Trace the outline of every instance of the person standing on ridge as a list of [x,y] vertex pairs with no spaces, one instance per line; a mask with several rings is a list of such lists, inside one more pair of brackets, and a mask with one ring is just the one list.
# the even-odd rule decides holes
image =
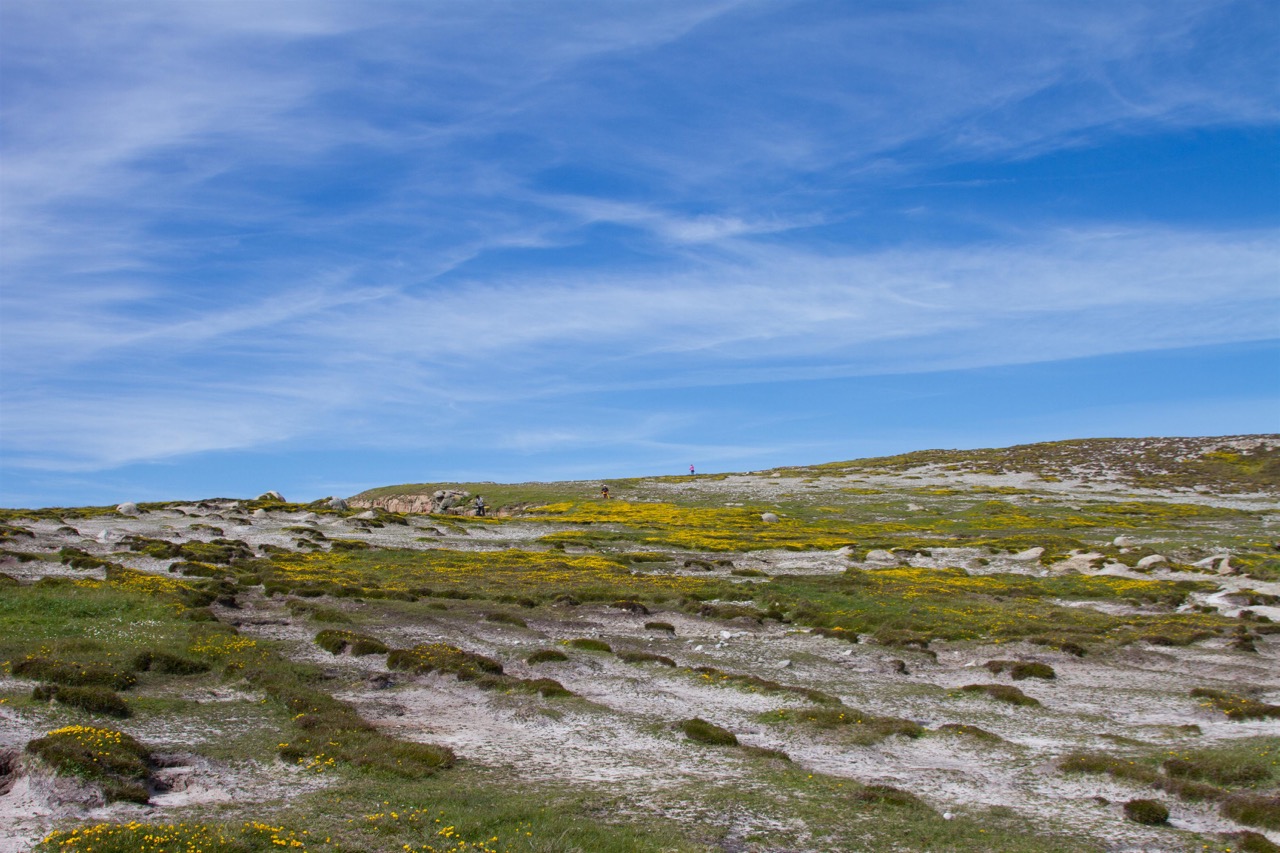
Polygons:
[[482,497],[483,496],[477,495],[475,499],[475,510],[477,516],[482,517],[486,515],[486,506]]
[[689,467],[689,473],[691,476],[695,474],[695,468],[693,464],[692,463]]

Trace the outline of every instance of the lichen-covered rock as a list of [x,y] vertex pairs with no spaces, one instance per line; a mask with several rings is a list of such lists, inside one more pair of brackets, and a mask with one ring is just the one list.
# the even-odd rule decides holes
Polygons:
[[116,507],[116,511],[122,515],[135,516],[139,514],[139,509],[136,503],[132,502],[124,502]]
[[272,490],[264,493],[258,496],[257,500],[269,500],[285,502],[284,497],[277,491]]
[[761,521],[767,523],[775,523],[779,521],[777,514],[770,512],[761,513]]

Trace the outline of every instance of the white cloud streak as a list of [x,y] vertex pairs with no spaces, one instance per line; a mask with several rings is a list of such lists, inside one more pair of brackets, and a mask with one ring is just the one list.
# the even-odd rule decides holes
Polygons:
[[[78,470],[314,436],[350,442],[408,441],[389,412],[445,430],[467,422],[478,407],[562,397],[603,388],[647,388],[996,365],[1274,336],[1278,234],[1120,224],[1016,230],[958,247],[912,241],[899,248],[836,249],[803,240],[804,231],[848,215],[861,190],[912,177],[919,164],[1025,157],[1122,132],[1268,124],[1278,121],[1275,20],[1216,49],[1213,35],[1250,3],[923,4],[867,11],[778,2],[541,3],[537,4],[204,2],[37,3],[2,0],[3,158],[0,181],[3,444],[17,466]],[[583,249],[604,226],[624,231],[628,262],[539,262],[546,255]],[[509,440],[526,448],[561,443],[568,434],[531,430]],[[578,169],[584,186],[559,186],[546,175]],[[596,173],[620,179],[622,190],[591,183]]]

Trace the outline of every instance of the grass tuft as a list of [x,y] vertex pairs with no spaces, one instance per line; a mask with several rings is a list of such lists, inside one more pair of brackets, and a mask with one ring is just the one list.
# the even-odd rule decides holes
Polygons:
[[693,718],[679,722],[678,726],[689,739],[702,744],[726,746],[738,746],[737,737],[730,731],[700,718]]

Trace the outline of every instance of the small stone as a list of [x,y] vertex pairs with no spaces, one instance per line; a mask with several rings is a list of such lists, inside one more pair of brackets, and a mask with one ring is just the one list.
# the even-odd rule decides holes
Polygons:
[[778,668],[790,668],[792,665],[792,661],[789,659],[784,659],[777,664]]
[[1037,560],[1045,552],[1045,548],[1037,546],[1020,552],[1011,557],[1012,560],[1023,562],[1027,562]]
[[881,549],[873,549],[867,553],[865,561],[870,562],[891,562],[895,563],[898,561],[896,556],[890,551]]
[[906,507],[907,511],[916,512],[922,511],[924,507],[918,504],[912,503],[908,503]]
[[942,816],[944,820],[953,820],[955,816],[954,814],[948,811],[943,813]]
[[1141,569],[1150,568],[1168,562],[1167,558],[1159,554],[1154,554],[1141,558],[1136,564],[1136,568]]
[[779,517],[775,513],[769,512],[761,513],[761,521],[767,523],[775,523],[779,521]]
[[356,519],[367,520],[374,519],[377,517],[376,513],[372,510],[367,510],[360,513],[355,516]]
[[116,511],[122,515],[135,516],[139,514],[139,509],[136,503],[132,502],[126,502],[116,506]]
[[1119,548],[1133,547],[1138,544],[1137,540],[1125,535],[1121,535],[1114,538],[1112,545]]
[[253,511],[252,517],[258,519],[262,519],[268,517],[268,513],[264,509],[260,508]]

